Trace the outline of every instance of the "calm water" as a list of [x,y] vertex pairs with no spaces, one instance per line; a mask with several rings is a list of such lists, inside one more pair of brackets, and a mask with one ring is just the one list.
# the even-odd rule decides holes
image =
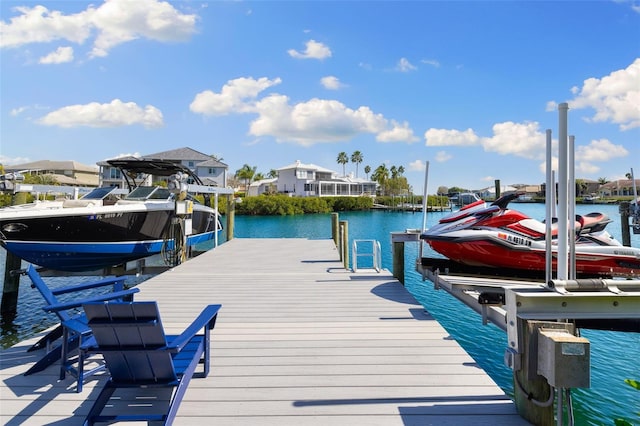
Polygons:
[[[640,426],[640,393],[624,383],[625,378],[640,380],[640,334],[583,330],[582,335],[591,341],[591,388],[573,390],[576,425],[613,425],[613,418],[622,417]],[[421,276],[411,268],[418,256],[418,243],[405,245],[405,283],[408,289],[496,382],[509,395],[513,395],[512,372],[503,365],[503,354],[506,343],[506,334],[493,325],[482,326],[480,316],[444,291],[436,291],[430,282],[423,282]],[[291,217],[258,217],[236,216],[235,234],[236,238],[295,238],[326,239],[331,238],[331,215],[307,215]],[[377,239],[382,244],[382,266],[390,270],[392,266],[391,239],[390,234],[410,228],[422,228],[422,213],[375,212],[341,213],[340,220],[348,220],[350,239]],[[42,300],[26,279],[21,285],[18,316],[11,322],[2,319],[2,347],[10,346],[56,323],[54,316],[44,314],[41,310]],[[615,220],[606,229],[620,240],[620,226],[617,206],[577,206],[576,214],[585,214],[594,211],[602,211]],[[544,204],[520,204],[513,206],[538,219],[544,219]],[[436,222],[443,214],[430,212],[427,217],[427,227]],[[632,235],[632,246],[640,248],[640,235]],[[49,278],[48,282],[64,286],[65,280],[58,278]],[[4,267],[4,250],[0,250],[0,268]],[[142,281],[149,277],[141,277],[133,280]]]

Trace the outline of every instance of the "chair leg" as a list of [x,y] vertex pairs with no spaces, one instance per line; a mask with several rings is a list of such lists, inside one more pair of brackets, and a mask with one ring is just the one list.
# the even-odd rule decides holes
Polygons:
[[84,379],[84,371],[85,353],[82,348],[82,335],[80,335],[79,338],[78,356],[77,359],[78,365],[76,370],[77,376],[77,381],[76,392],[79,393],[82,391]]
[[61,347],[61,363],[59,379],[64,380],[66,376],[67,366],[68,368],[69,348],[69,332],[68,328],[63,326],[63,331]]
[[86,418],[83,424],[85,426],[94,425],[96,417],[99,417],[103,409],[116,389],[109,380],[98,396]]

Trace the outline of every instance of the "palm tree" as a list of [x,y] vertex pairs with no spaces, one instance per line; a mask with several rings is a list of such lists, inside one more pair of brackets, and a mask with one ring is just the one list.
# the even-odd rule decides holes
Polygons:
[[270,169],[270,170],[267,176],[270,178],[276,178],[278,175],[277,171],[274,169]]
[[245,182],[245,191],[248,191],[248,187],[256,172],[257,168],[256,166],[252,167],[247,164],[244,164],[242,168],[236,171],[236,177],[239,179],[243,179]]
[[402,176],[405,170],[406,169],[402,166],[399,166],[397,170],[399,176]]
[[369,174],[371,170],[371,167],[368,165],[367,164],[364,168],[364,171],[366,175],[368,181],[369,177]]
[[345,176],[346,175],[345,166],[349,161],[349,158],[346,152],[340,152],[338,155],[337,159],[337,163],[342,165],[343,167],[343,176]]
[[390,169],[392,179],[396,179],[398,176],[398,170],[396,166],[394,164]]
[[389,178],[389,170],[385,164],[381,164],[381,165],[377,167],[371,177],[372,180],[378,182],[382,188],[383,195],[385,193],[385,189],[386,183]]
[[606,184],[607,182],[608,184],[608,181],[606,177],[601,177],[599,178],[598,179],[598,183],[602,185]]
[[363,156],[361,152],[357,150],[352,154],[351,158],[351,162],[356,164],[356,179],[358,176],[358,168],[359,164],[363,161]]

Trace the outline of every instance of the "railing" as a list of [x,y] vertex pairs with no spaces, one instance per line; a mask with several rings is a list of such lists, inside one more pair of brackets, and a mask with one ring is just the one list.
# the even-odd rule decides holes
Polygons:
[[[359,259],[364,257],[373,259],[371,260],[372,265],[371,268],[375,269],[377,273],[381,271],[381,250],[380,243],[376,240],[353,240],[352,245],[352,268],[353,272],[357,272],[358,268],[358,263]],[[359,252],[358,248],[359,244],[361,246],[365,246],[370,249],[370,251],[364,252]]]

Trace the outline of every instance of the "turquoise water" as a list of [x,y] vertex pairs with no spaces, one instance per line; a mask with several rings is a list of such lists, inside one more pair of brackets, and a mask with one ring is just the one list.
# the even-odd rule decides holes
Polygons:
[[[584,330],[582,335],[591,341],[591,388],[573,390],[576,425],[613,425],[613,418],[623,417],[633,424],[640,425],[640,393],[624,383],[624,379],[640,379],[640,333],[625,333]],[[507,394],[513,395],[512,372],[503,365],[503,354],[506,343],[506,334],[493,325],[483,326],[477,314],[444,291],[436,291],[430,282],[424,282],[413,266],[418,256],[418,243],[408,243],[405,248],[405,284],[408,289],[496,382]],[[262,217],[236,216],[235,238],[294,238],[331,239],[331,215],[306,215],[289,217]],[[340,213],[340,220],[348,221],[350,239],[376,239],[381,242],[383,267],[392,270],[391,233],[422,227],[422,213],[373,211],[366,212]],[[46,315],[41,309],[42,300],[35,290],[29,288],[29,281],[22,278],[18,314],[12,321],[2,318],[2,347],[10,346],[56,323],[55,315]],[[606,229],[620,240],[618,206],[584,206],[576,206],[578,215],[600,210],[615,220]],[[544,218],[544,204],[520,204],[514,206],[538,220]],[[427,226],[434,224],[444,213],[428,213]],[[67,285],[68,278],[48,278],[48,282],[54,285]],[[632,235],[632,246],[640,248],[640,235]],[[135,284],[149,277],[129,278],[129,284]],[[4,267],[4,250],[0,250],[0,268]],[[74,277],[75,282],[92,279]]]

